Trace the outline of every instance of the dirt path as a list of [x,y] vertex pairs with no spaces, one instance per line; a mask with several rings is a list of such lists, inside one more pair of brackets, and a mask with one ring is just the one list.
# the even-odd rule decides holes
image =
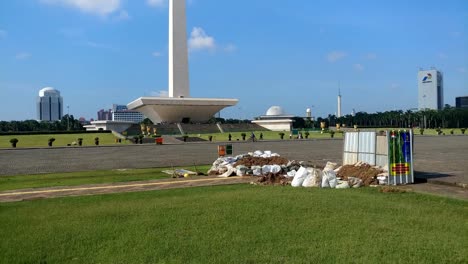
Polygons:
[[145,191],[169,189],[206,186],[219,185],[224,185],[244,183],[248,183],[256,180],[251,177],[236,177],[222,178],[214,176],[199,176],[186,179],[187,178],[174,179],[168,179],[148,181],[143,181],[107,184],[71,186],[66,186],[47,188],[24,189],[0,192],[0,202],[10,202],[51,198],[73,196],[78,196],[93,195],[115,193]]

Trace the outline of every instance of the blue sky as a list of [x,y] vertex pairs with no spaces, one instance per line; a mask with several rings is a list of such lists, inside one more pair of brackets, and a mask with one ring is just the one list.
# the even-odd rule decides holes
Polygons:
[[[403,0],[390,1],[338,0],[315,1],[303,0],[286,1],[282,0],[189,0],[187,7],[187,34],[191,42],[189,55],[191,90],[192,97],[213,97],[238,98],[241,102],[236,106],[223,110],[222,117],[251,118],[261,115],[272,105],[282,106],[289,114],[304,116],[306,108],[312,107],[313,116],[324,116],[336,113],[336,96],[340,86],[343,98],[343,114],[349,114],[352,110],[372,112],[417,107],[417,72],[419,68],[436,67],[444,72],[445,103],[453,105],[456,96],[468,95],[468,0],[437,1]],[[51,86],[59,90],[73,115],[77,117],[94,118],[99,109],[110,108],[113,103],[126,104],[142,96],[158,95],[167,91],[167,75],[168,7],[167,0],[17,0],[13,1],[0,1],[0,120],[36,119],[35,100],[41,87]]]

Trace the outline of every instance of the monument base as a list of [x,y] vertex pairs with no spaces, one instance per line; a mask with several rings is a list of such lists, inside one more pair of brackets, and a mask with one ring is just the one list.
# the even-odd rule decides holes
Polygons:
[[227,107],[236,105],[239,101],[235,99],[197,98],[179,98],[157,97],[141,97],[127,105],[128,109],[138,111],[142,113],[151,120],[155,124],[163,122],[172,123],[184,123],[188,122],[197,123],[203,123],[208,121],[219,111]]

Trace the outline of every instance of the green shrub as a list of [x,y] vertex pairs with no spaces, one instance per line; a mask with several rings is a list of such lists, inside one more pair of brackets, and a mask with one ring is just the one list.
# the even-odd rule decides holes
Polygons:
[[53,143],[55,140],[55,138],[51,137],[53,138],[49,138],[48,141],[48,146],[52,147]]
[[424,134],[424,128],[420,128],[419,131],[421,136],[422,135]]
[[281,139],[285,139],[284,138],[285,133],[283,132],[279,132],[281,133],[278,133]]
[[450,134],[453,135],[454,134],[454,130],[452,130],[454,129],[450,130]]
[[241,136],[244,141],[246,138],[246,133],[241,133]]
[[465,134],[466,128],[461,128],[461,133],[464,134]]
[[12,147],[15,148],[16,148],[16,146],[19,140],[17,138],[13,138],[8,142],[10,142]]

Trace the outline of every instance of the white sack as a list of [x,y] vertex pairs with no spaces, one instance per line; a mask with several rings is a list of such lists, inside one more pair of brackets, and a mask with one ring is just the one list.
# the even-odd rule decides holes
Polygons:
[[332,170],[325,170],[323,171],[322,184],[322,188],[335,188],[337,184],[337,181],[335,172]]
[[291,181],[291,186],[294,187],[298,187],[302,186],[303,183],[308,174],[307,169],[303,167],[301,167],[296,173],[292,182]]

